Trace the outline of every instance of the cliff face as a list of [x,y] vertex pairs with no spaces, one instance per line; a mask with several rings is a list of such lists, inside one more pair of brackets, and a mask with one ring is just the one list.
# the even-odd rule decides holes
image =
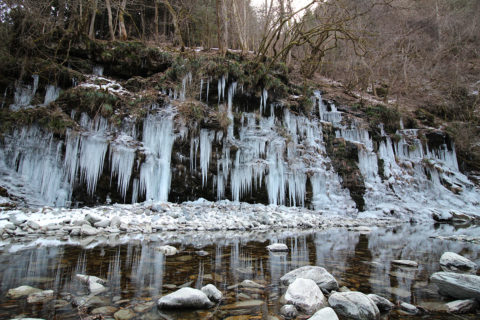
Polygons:
[[[70,85],[39,78],[37,73],[27,81],[19,82],[6,96],[1,112],[3,137],[0,150],[0,185],[6,195],[28,205],[77,206],[111,203],[133,203],[146,200],[179,202],[201,198],[214,201],[226,199],[244,202],[307,207],[329,213],[348,215],[388,215],[424,218],[432,215],[443,216],[454,210],[477,215],[480,192],[459,170],[454,145],[446,133],[430,128],[404,128],[416,126],[413,122],[382,105],[335,105],[334,101],[323,100],[320,92],[290,84],[281,66],[269,73],[234,55],[224,60],[194,53],[188,57],[156,51],[134,52],[127,56],[116,53],[117,48],[94,48],[94,56],[85,55],[85,64],[73,74]],[[89,63],[91,72],[85,73]]]

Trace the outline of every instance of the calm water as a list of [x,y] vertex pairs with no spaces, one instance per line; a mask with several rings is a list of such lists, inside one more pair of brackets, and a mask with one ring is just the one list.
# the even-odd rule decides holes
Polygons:
[[[114,237],[99,239],[83,239],[81,244],[70,244],[50,246],[8,244],[0,247],[0,319],[7,319],[20,315],[50,319],[74,319],[85,318],[93,307],[104,305],[132,309],[136,306],[155,301],[161,295],[174,291],[176,287],[186,284],[198,288],[211,282],[227,296],[219,307],[205,311],[166,312],[160,313],[155,307],[143,312],[137,312],[137,319],[223,319],[236,315],[249,315],[246,319],[266,319],[268,315],[277,315],[281,305],[278,301],[287,288],[280,284],[279,278],[289,271],[303,265],[318,265],[324,267],[335,276],[341,286],[367,293],[377,293],[395,302],[400,300],[437,311],[447,300],[438,295],[434,285],[429,283],[429,276],[440,269],[438,261],[444,251],[454,251],[480,264],[480,245],[461,242],[433,239],[429,236],[460,234],[480,234],[480,228],[457,229],[449,225],[403,225],[386,229],[373,228],[371,233],[365,234],[345,229],[332,229],[308,232],[300,231],[253,233],[228,232],[224,233],[168,233],[147,237],[137,236],[131,239]],[[78,273],[94,275],[108,280],[108,289],[89,310],[79,310],[68,302],[75,297],[88,295],[87,289],[73,277]],[[45,303],[29,305],[24,298],[14,300],[5,298],[7,290],[22,285],[29,285],[43,289],[54,289],[56,300]],[[285,254],[271,254],[265,248],[269,243],[278,241],[286,243],[291,250]],[[238,289],[229,287],[245,279],[251,279],[265,285],[265,289]],[[419,262],[419,268],[405,268],[391,265],[390,261],[396,259],[410,259]],[[165,256],[154,248],[166,244],[173,245],[181,252],[173,256]],[[255,307],[238,307],[233,303],[245,300],[262,300],[265,304]],[[436,311],[426,316],[413,318],[447,319],[456,317]],[[409,317],[393,311],[383,319],[405,319]],[[479,315],[466,315],[461,319],[474,319]]]

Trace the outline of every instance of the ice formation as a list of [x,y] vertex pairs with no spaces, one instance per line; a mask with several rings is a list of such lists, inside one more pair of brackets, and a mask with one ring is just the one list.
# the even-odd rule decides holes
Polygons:
[[[175,172],[186,179],[196,175],[201,176],[201,188],[216,196],[216,200],[228,199],[238,202],[250,199],[275,205],[310,207],[328,214],[356,214],[357,209],[348,189],[343,187],[342,178],[335,171],[326,150],[325,128],[332,128],[336,138],[355,144],[358,150],[358,167],[365,185],[365,211],[359,215],[430,216],[432,212],[446,213],[453,209],[478,215],[476,205],[480,200],[479,190],[459,171],[454,145],[446,142],[441,146],[430,147],[419,130],[401,128],[396,132],[395,141],[380,128],[380,139],[374,140],[359,119],[346,119],[333,103],[324,101],[319,90],[312,97],[314,115],[295,114],[280,104],[269,100],[268,91],[264,89],[260,92],[259,112],[239,112],[243,107],[236,104],[237,83],[225,76],[218,80],[218,109],[224,111],[230,121],[225,131],[195,126],[191,131],[178,120],[175,107],[167,103],[167,107],[151,106],[140,127],[125,118],[120,127],[112,127],[105,118],[98,116],[92,119],[85,112],[79,115],[73,110],[72,117],[80,118],[80,130],[68,130],[64,141],[59,141],[36,126],[15,131],[7,140],[0,153],[0,169],[4,172],[9,170],[30,187],[21,190],[20,194],[30,194],[37,204],[69,206],[75,186],[84,185],[92,196],[102,175],[107,174],[125,202],[136,202],[140,200],[168,201],[173,173],[172,160],[183,164]],[[88,82],[79,86],[101,89],[93,80],[103,80],[101,88],[117,94],[130,94],[115,82],[102,77],[101,69],[96,69]],[[38,77],[34,84],[17,87],[13,109],[29,106],[38,86]],[[180,91],[162,89],[173,100],[185,100],[193,81],[191,73],[183,78]],[[208,103],[212,78],[200,81],[200,99]],[[58,88],[52,85],[46,88],[45,105],[58,97]],[[187,154],[173,149],[176,142],[187,145]],[[0,184],[7,185],[7,173]]]

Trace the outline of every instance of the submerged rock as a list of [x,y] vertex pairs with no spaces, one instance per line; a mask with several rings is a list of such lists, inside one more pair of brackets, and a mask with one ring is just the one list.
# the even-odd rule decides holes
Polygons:
[[379,310],[376,305],[369,297],[364,294],[360,292],[354,292],[350,292],[338,293],[336,292],[330,295],[328,301],[330,305],[335,311],[339,315],[344,318],[349,319],[374,320],[379,319],[380,315]]
[[337,315],[334,310],[330,307],[326,307],[326,308],[321,309],[318,311],[311,317],[307,320],[339,320],[339,319]]
[[415,306],[411,304],[405,302],[401,302],[399,306],[400,306],[400,309],[408,313],[413,314],[415,315],[420,313],[420,310]]
[[368,294],[367,296],[373,301],[381,312],[384,312],[389,311],[393,309],[395,305],[391,302],[385,298],[375,294]]
[[135,317],[137,315],[130,309],[122,309],[114,313],[114,316],[115,320],[129,320]]
[[118,308],[111,306],[103,306],[105,307],[100,307],[96,308],[91,311],[91,314],[100,314],[107,315],[114,314],[118,309]]
[[21,286],[16,288],[8,290],[7,295],[7,297],[14,299],[17,299],[21,297],[30,295],[31,294],[40,292],[43,290],[29,286]]
[[440,265],[444,271],[459,271],[457,270],[464,271],[475,272],[478,268],[477,264],[466,258],[453,252],[446,252],[441,255],[440,261]]
[[211,301],[219,301],[221,300],[223,296],[222,292],[217,289],[214,285],[210,284],[207,285],[201,288],[201,291],[204,292]]
[[338,284],[335,278],[325,269],[321,267],[317,266],[305,266],[294,270],[282,276],[280,280],[285,284],[290,284],[294,282],[297,278],[310,279],[314,281],[320,288],[329,291],[334,290],[338,290]]
[[199,309],[212,307],[213,303],[209,299],[205,293],[200,290],[186,287],[178,290],[172,293],[162,297],[158,300],[157,304],[158,308],[162,309],[175,308],[197,308]]
[[227,305],[222,307],[222,309],[226,310],[245,309],[258,308],[263,306],[264,305],[264,301],[260,300],[247,300],[245,301],[235,302],[235,303]]
[[473,299],[470,299],[466,300],[457,300],[450,302],[446,304],[447,310],[448,312],[453,313],[460,314],[473,312],[478,306],[478,303]]
[[474,298],[480,300],[480,277],[475,275],[454,273],[452,272],[438,272],[433,274],[429,279],[438,286],[440,294],[453,297],[459,299],[469,299]]
[[297,278],[295,281],[290,284],[287,290],[285,295],[285,299],[287,303],[293,305],[302,311],[308,314],[312,314],[323,307],[325,307],[327,303],[326,299],[320,289],[314,281],[310,279]]
[[27,300],[28,303],[41,303],[53,300],[54,296],[52,295],[54,294],[53,290],[44,290],[42,291],[41,291],[29,294]]
[[289,251],[287,245],[280,243],[275,243],[268,246],[267,245],[267,249],[272,252],[285,252]]
[[291,304],[287,304],[287,305],[282,306],[280,310],[280,315],[281,315],[286,319],[293,319],[297,317],[298,313],[298,312],[295,306]]

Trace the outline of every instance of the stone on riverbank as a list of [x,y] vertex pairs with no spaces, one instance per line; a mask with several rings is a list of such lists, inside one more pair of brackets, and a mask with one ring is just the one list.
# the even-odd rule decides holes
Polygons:
[[292,304],[298,309],[308,314],[312,314],[323,307],[325,307],[327,303],[326,299],[320,289],[314,281],[310,279],[297,278],[295,281],[290,284],[287,290],[285,295],[285,299],[288,304]]
[[31,294],[40,292],[43,290],[29,286],[21,286],[16,288],[8,290],[7,295],[7,297],[14,299],[17,299],[21,297],[30,295]]
[[334,290],[338,290],[338,284],[335,278],[325,269],[321,267],[317,266],[305,266],[294,270],[282,276],[280,280],[285,284],[290,284],[294,282],[297,278],[310,279],[314,281],[320,288],[329,291]]
[[460,270],[461,271],[475,272],[478,268],[477,264],[466,258],[453,252],[446,252],[442,254],[440,260],[440,264],[444,272],[445,271],[451,271],[455,272]]
[[373,301],[369,297],[364,294],[360,292],[356,292],[352,291],[353,292],[336,293],[331,294],[328,300],[329,304],[335,311],[339,315],[344,318],[351,319],[370,320],[374,320],[379,319],[380,315],[379,309]]
[[207,297],[212,301],[219,301],[221,300],[223,296],[222,292],[217,289],[214,285],[210,284],[207,285],[201,288],[201,291],[206,294]]
[[438,286],[440,294],[453,297],[459,299],[469,299],[474,298],[480,301],[480,277],[475,275],[454,273],[452,272],[438,272],[433,274],[429,279]]
[[375,303],[380,311],[383,312],[389,311],[393,309],[395,305],[391,302],[385,298],[381,296],[374,294],[368,294],[367,296]]
[[334,310],[330,307],[326,307],[326,308],[321,309],[318,311],[311,317],[307,320],[339,320],[339,319],[337,315]]
[[466,300],[457,300],[450,302],[446,304],[447,310],[448,312],[458,314],[468,313],[472,312],[478,307],[478,303],[473,299],[470,299]]
[[172,293],[162,297],[158,300],[157,304],[158,308],[162,309],[175,308],[193,308],[202,309],[211,307],[213,304],[208,298],[206,294],[200,290],[187,287],[178,290]]

